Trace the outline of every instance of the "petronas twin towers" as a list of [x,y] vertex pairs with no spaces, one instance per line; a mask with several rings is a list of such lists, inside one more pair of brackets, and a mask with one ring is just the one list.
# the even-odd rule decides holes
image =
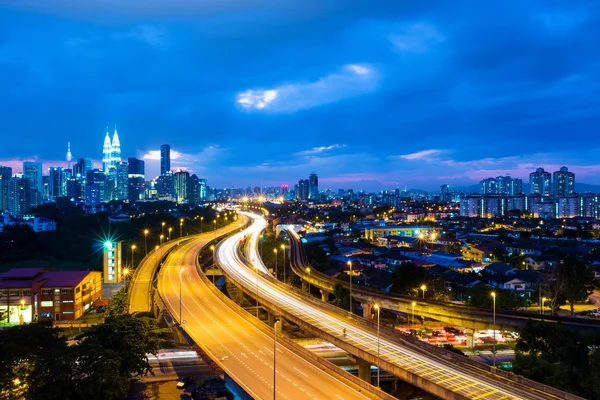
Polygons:
[[104,141],[103,152],[102,168],[105,173],[114,172],[117,166],[121,161],[121,154],[120,143],[117,131],[115,126],[114,133],[112,139],[112,143],[109,135],[108,128],[107,129],[106,136]]

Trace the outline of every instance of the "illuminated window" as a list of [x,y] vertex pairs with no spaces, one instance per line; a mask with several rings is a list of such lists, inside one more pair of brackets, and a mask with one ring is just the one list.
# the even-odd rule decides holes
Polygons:
[[41,307],[51,307],[53,306],[53,302],[51,301],[42,301],[41,303]]
[[42,291],[42,295],[52,295],[53,291],[52,289],[43,289]]

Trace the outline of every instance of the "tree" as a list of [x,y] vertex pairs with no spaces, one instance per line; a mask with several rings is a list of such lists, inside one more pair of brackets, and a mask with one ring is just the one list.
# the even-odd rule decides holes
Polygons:
[[555,274],[557,280],[560,284],[562,288],[562,292],[570,305],[571,317],[574,317],[574,303],[577,301],[584,301],[593,291],[594,273],[582,258],[568,256],[562,260],[557,264]]
[[419,287],[427,281],[428,275],[427,270],[412,263],[404,263],[396,268],[394,275],[394,281],[390,292],[407,295],[416,295]]
[[122,315],[128,313],[128,291],[129,285],[127,284],[112,296],[110,300],[109,308],[107,313],[109,316],[113,316]]
[[333,294],[335,298],[333,299],[332,304],[345,310],[349,310],[349,290],[344,288],[340,283],[335,283],[333,290]]

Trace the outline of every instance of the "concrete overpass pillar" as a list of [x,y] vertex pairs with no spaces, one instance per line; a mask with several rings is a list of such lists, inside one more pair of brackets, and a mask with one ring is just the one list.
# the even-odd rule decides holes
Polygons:
[[467,347],[467,348],[472,349],[474,348],[474,336],[475,330],[473,329],[466,329]]
[[275,320],[276,316],[279,320],[279,324],[277,324],[276,329],[277,329],[277,333],[281,333],[282,330],[283,318],[270,311],[268,311],[268,325],[272,327],[275,325]]
[[372,304],[368,303],[361,303],[361,304],[363,311],[363,317],[369,319],[371,318],[372,314]]
[[321,300],[325,302],[327,302],[329,301],[329,297],[330,293],[327,291],[323,289],[320,289],[321,296]]
[[372,375],[371,372],[371,365],[370,363],[363,360],[357,358],[358,372],[358,377],[366,382],[370,384]]

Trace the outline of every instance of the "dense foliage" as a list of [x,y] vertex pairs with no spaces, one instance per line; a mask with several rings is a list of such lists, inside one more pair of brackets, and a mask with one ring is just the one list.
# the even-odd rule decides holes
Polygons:
[[144,317],[139,318],[127,314],[116,316],[109,316],[103,324],[94,326],[77,338],[76,343],[67,343],[60,330],[42,323],[8,328],[0,332],[0,398],[55,399],[116,399],[125,397],[132,380],[150,373],[152,369],[145,354],[156,354],[167,342],[168,329],[159,328],[156,319]]
[[513,364],[514,372],[529,378],[560,389],[591,399],[600,399],[600,334],[587,334],[566,328],[559,324],[543,323],[536,323],[529,321],[520,331],[520,337],[516,346],[516,358]]

